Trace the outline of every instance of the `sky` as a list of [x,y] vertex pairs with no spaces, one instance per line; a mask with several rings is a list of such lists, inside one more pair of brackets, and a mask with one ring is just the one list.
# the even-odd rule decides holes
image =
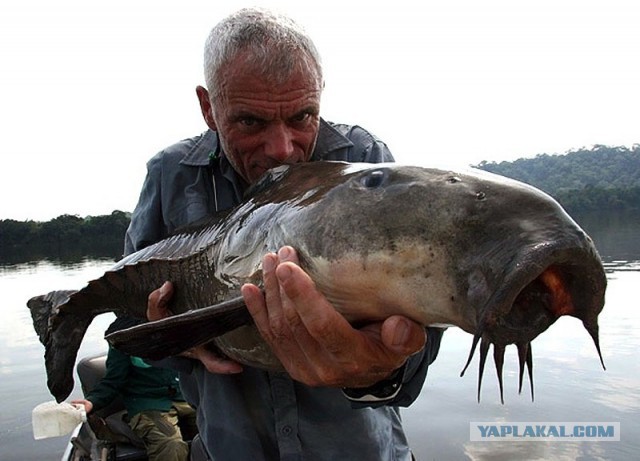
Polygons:
[[0,6],[0,219],[45,221],[65,213],[81,216],[108,214],[114,210],[133,211],[144,178],[146,161],[167,145],[205,131],[194,89],[203,82],[202,49],[208,32],[221,18],[242,7],[257,5],[273,8],[290,15],[307,29],[322,54],[326,81],[321,114],[327,120],[364,126],[386,142],[399,163],[461,167],[488,161],[500,161],[563,153],[596,144],[627,147],[640,142],[640,3],[635,0],[537,0],[339,1],[305,2],[294,0],[244,2],[233,0],[135,0],[3,0]]

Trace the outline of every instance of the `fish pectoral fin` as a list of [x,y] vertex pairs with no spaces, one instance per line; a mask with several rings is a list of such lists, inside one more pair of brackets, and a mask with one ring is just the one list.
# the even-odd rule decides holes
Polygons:
[[216,337],[222,335],[243,325],[252,323],[252,318],[245,306],[243,298],[239,297],[228,301],[208,307],[191,310],[184,313],[139,325],[112,333],[106,336],[107,341],[115,348],[127,354],[145,359],[157,360],[176,355],[196,346],[204,344]]

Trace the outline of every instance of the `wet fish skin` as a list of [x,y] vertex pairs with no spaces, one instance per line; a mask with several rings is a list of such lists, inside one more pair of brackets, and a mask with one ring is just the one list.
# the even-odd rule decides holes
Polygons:
[[[46,347],[46,363],[51,391],[60,401],[71,392],[73,363],[89,317],[110,310],[144,318],[148,293],[169,279],[175,283],[176,293],[172,309],[180,315],[115,333],[108,338],[116,347],[134,355],[158,358],[209,341],[228,356],[245,364],[273,369],[280,366],[251,323],[242,301],[221,309],[219,305],[239,295],[239,287],[246,282],[260,283],[262,254],[288,244],[296,248],[303,266],[323,293],[346,318],[355,323],[379,320],[394,314],[403,314],[425,325],[441,324],[455,325],[475,336],[469,360],[480,343],[481,372],[491,343],[502,387],[501,369],[505,345],[516,344],[521,358],[521,374],[526,366],[531,378],[531,341],[563,314],[580,318],[598,346],[597,316],[603,308],[606,277],[593,242],[551,197],[527,185],[481,171],[460,172],[395,165],[359,165],[328,162],[316,162],[274,169],[254,188],[253,195],[221,221],[166,239],[128,257],[60,305],[36,296],[29,303],[32,313],[51,313],[44,333],[41,319],[36,327]],[[65,318],[83,318],[65,334],[75,342],[55,343]]]

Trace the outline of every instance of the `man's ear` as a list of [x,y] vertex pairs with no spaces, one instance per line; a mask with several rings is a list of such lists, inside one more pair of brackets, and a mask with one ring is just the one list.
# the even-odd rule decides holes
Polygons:
[[208,127],[213,131],[217,131],[215,120],[213,115],[213,111],[209,95],[207,89],[202,86],[196,86],[196,92],[201,110],[202,115]]

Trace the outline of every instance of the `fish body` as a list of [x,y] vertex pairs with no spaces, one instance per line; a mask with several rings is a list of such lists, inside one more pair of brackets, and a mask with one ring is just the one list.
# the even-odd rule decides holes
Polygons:
[[239,296],[242,283],[260,283],[262,255],[288,244],[296,249],[302,266],[337,310],[355,325],[380,320],[395,314],[404,315],[424,325],[454,325],[475,336],[469,360],[480,343],[481,371],[491,343],[500,376],[505,345],[517,344],[522,372],[527,364],[531,378],[531,341],[564,314],[580,318],[599,350],[597,318],[603,307],[607,279],[593,242],[553,198],[535,188],[513,180],[477,170],[458,172],[393,164],[349,164],[337,162],[313,162],[272,169],[252,190],[251,197],[218,221],[172,236],[126,257],[99,278],[77,292],[56,292],[32,298],[28,303],[45,352],[49,389],[61,401],[73,390],[72,369],[84,332],[95,315],[111,311],[145,319],[147,295],[168,279],[177,288],[170,308],[178,315],[115,333],[107,338],[115,346],[132,355],[156,359],[173,355],[199,344],[210,343],[240,363],[275,370],[281,366],[257,332]]

